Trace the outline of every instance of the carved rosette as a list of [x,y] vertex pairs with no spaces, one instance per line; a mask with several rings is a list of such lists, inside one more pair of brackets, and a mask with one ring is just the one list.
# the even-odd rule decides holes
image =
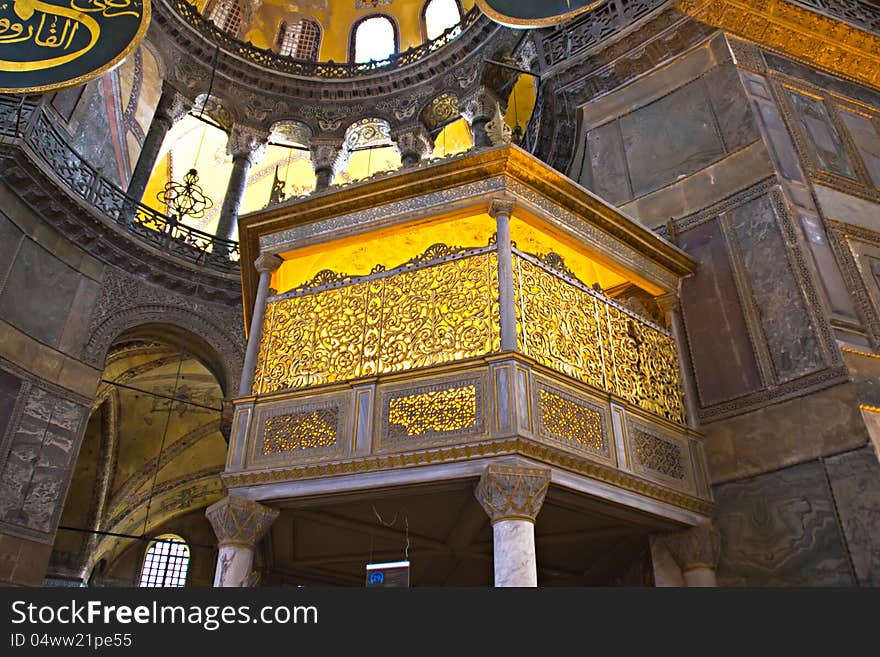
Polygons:
[[656,540],[666,547],[679,567],[684,572],[701,569],[715,570],[720,559],[721,547],[720,534],[716,528],[710,525],[699,525],[683,531],[658,536]]
[[429,156],[433,152],[434,141],[426,127],[422,123],[413,125],[403,126],[392,131],[391,138],[395,142],[400,153],[403,166],[413,166]]
[[264,130],[238,124],[234,124],[232,128],[227,145],[227,152],[234,159],[243,157],[248,159],[251,165],[256,164],[261,159],[265,152],[267,145],[269,134]]
[[476,498],[494,524],[502,520],[525,520],[534,522],[543,504],[551,479],[550,469],[544,468],[536,468],[500,465],[489,465],[483,473],[475,491]]
[[237,546],[253,549],[259,541],[263,537],[279,514],[279,510],[268,507],[253,501],[235,497],[228,496],[208,507],[206,511],[206,516],[211,524],[217,537],[220,547],[231,546]]

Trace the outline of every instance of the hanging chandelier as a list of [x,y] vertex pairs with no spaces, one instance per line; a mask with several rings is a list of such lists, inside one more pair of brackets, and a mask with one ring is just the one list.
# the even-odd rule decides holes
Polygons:
[[198,183],[199,177],[196,169],[192,168],[184,175],[182,183],[171,180],[167,182],[162,191],[157,194],[157,199],[166,205],[168,214],[179,222],[186,215],[192,219],[200,219],[204,217],[207,210],[213,207],[213,202],[204,192]]

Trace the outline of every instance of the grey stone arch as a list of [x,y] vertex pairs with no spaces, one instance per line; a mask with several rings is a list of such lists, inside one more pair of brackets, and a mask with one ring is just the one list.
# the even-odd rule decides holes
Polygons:
[[[151,339],[165,343],[193,356],[203,364],[216,378],[226,399],[237,394],[244,357],[244,342],[243,333],[237,333],[214,319],[192,309],[156,304],[138,305],[111,313],[96,324],[85,347],[85,359],[98,368],[103,368],[108,353],[113,344],[130,339]],[[230,307],[229,314],[232,321],[241,321],[237,313]]]

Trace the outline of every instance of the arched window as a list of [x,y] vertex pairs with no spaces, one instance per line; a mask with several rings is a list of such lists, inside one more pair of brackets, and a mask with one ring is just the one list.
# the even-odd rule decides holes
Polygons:
[[423,21],[426,39],[431,40],[435,39],[444,33],[446,30],[458,25],[461,20],[461,8],[456,0],[428,0],[423,9]]
[[238,0],[217,0],[210,11],[209,18],[214,24],[222,30],[233,35],[237,35],[242,22],[242,8]]
[[278,38],[279,54],[305,60],[317,61],[320,41],[320,28],[314,21],[303,19],[294,23],[281,22]]
[[160,536],[149,544],[144,559],[139,585],[141,587],[184,587],[190,560],[190,550],[183,538],[174,534],[166,534]]
[[393,21],[389,17],[382,15],[377,15],[363,18],[353,27],[350,58],[356,63],[362,63],[385,60],[397,52],[398,48],[398,43],[396,27]]

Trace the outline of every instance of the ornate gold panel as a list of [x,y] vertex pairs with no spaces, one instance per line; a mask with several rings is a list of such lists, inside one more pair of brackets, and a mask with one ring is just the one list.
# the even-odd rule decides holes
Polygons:
[[267,455],[329,447],[335,444],[338,438],[339,410],[335,407],[327,407],[271,417],[264,424],[262,454]]
[[254,386],[254,394],[264,394],[446,363],[482,355],[500,350],[497,257],[493,251],[474,255],[331,287],[303,292],[271,302],[267,310]]
[[657,328],[621,310],[604,298],[592,293],[516,254],[514,268],[519,350],[538,362],[598,388],[613,392],[634,404],[668,419],[684,423],[684,416],[677,356],[672,338]]
[[677,6],[680,11],[700,21],[753,41],[766,48],[791,57],[836,75],[880,89],[880,36],[853,27],[843,22],[782,0],[679,0]]
[[585,402],[542,387],[539,392],[540,423],[544,433],[564,443],[568,443],[577,448],[604,454],[608,454],[608,446],[606,442],[602,411]]
[[479,405],[477,384],[471,384],[446,387],[437,386],[408,394],[401,394],[387,399],[385,439],[393,441],[453,434],[471,433],[478,428],[478,413]]

